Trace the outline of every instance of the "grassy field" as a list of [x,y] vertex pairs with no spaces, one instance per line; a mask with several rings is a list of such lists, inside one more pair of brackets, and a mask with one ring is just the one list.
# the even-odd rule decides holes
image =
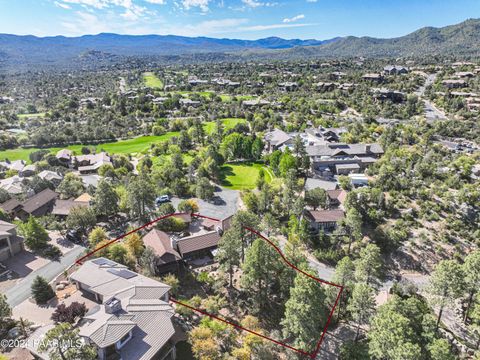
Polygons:
[[33,118],[44,117],[46,113],[44,112],[40,113],[24,114],[17,114],[17,117],[20,119],[29,118]]
[[[221,120],[224,126],[224,129],[227,130],[231,129],[240,123],[246,123],[246,120],[242,118],[226,118]],[[214,132],[215,128],[215,122],[208,122],[204,123],[204,129],[207,134],[211,134]]]
[[223,166],[221,170],[223,179],[222,182],[222,186],[230,189],[239,190],[254,189],[256,186],[256,181],[258,177],[259,172],[262,167],[265,171],[265,178],[266,182],[271,182],[272,180],[271,172],[262,164],[258,163],[242,163],[240,164],[228,164]]
[[[100,144],[96,146],[97,151],[102,150],[112,154],[119,153],[131,153],[142,152],[148,150],[152,144],[170,139],[170,138],[179,134],[178,132],[170,132],[160,136],[144,136],[131,139],[108,143]],[[40,149],[38,148],[29,148],[27,149],[19,148],[10,150],[0,151],[0,160],[3,160],[7,158],[11,161],[18,160],[22,160],[29,161],[29,154]],[[82,147],[87,145],[73,145],[65,147],[80,154],[80,152]],[[56,152],[62,148],[47,148],[52,152]]]
[[143,74],[145,86],[152,88],[154,88],[163,89],[164,85],[162,80],[157,77],[153,72],[146,72]]

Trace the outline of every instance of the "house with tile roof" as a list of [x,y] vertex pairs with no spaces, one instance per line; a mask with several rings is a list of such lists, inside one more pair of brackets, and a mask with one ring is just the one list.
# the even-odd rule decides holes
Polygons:
[[147,360],[151,359],[166,360],[172,360],[176,358],[176,350],[172,338],[175,332],[172,319],[175,312],[169,301],[170,286],[131,271],[125,266],[101,257],[86,262],[69,277],[86,297],[95,299],[99,304],[90,310],[79,323],[80,330],[79,335],[89,344],[96,346],[99,360],[114,359],[124,359]]
[[326,172],[334,174],[345,175],[352,173],[358,173],[363,171],[370,165],[377,161],[378,158],[383,155],[384,151],[381,145],[376,143],[366,144],[329,143],[324,145],[306,146],[307,155],[310,157],[312,170],[315,174],[321,175]]

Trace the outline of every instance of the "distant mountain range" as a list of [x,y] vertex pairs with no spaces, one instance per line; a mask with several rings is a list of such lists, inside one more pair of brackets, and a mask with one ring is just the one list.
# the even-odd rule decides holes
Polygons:
[[228,60],[243,60],[269,58],[285,59],[321,57],[351,57],[355,56],[380,57],[420,56],[441,54],[463,56],[480,56],[480,19],[471,19],[458,24],[441,28],[425,27],[405,36],[388,39],[381,39],[369,37],[340,37],[323,41],[313,39],[307,40],[294,39],[288,40],[276,37],[272,37],[256,40],[222,39],[203,37],[188,37],[169,35],[165,36],[157,35],[122,35],[105,33],[78,37],[66,37],[62,36],[48,37],[23,36],[0,34],[0,68],[14,68],[51,65],[59,66],[98,61],[105,63],[119,61],[126,58],[156,57],[171,61],[185,58],[192,62],[197,56],[201,61]]

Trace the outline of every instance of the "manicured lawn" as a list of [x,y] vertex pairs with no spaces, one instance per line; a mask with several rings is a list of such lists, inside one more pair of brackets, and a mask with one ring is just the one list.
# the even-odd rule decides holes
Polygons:
[[[102,150],[112,154],[119,153],[131,153],[142,152],[148,150],[152,144],[159,142],[165,141],[179,134],[178,132],[170,132],[160,136],[144,136],[131,139],[108,143],[100,144],[96,146],[97,151]],[[22,160],[29,161],[29,154],[40,149],[38,148],[31,148],[27,149],[19,148],[17,149],[1,151],[0,154],[0,160],[3,160],[7,158],[11,161],[16,160]],[[80,153],[82,147],[87,145],[72,145],[65,148],[67,148],[74,151]],[[56,152],[62,148],[47,148],[52,152]]]
[[266,182],[271,182],[272,179],[271,174],[265,167],[263,164],[257,163],[243,163],[239,164],[228,164],[223,166],[221,170],[223,179],[222,182],[222,186],[230,189],[239,190],[254,189],[256,185],[256,180],[257,180],[260,169],[264,168],[265,172],[265,178]]
[[17,117],[21,119],[24,118],[31,118],[44,117],[46,113],[44,112],[40,113],[24,114],[17,114]]
[[146,86],[152,88],[156,88],[163,89],[164,85],[162,80],[157,77],[153,72],[146,72],[143,74],[144,80],[144,82]]
[[[231,129],[240,123],[246,123],[246,120],[242,118],[226,118],[221,120],[224,126],[224,129],[227,130]],[[207,134],[211,134],[214,132],[215,128],[215,122],[207,122],[203,124],[204,128],[204,129]]]

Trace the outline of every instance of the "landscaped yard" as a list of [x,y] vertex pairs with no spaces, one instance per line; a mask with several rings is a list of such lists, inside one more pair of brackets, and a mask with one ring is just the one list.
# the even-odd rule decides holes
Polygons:
[[[226,118],[221,120],[223,124],[225,130],[228,130],[234,128],[237,124],[242,123],[246,123],[246,120],[242,118]],[[204,123],[204,129],[207,134],[211,134],[214,132],[215,128],[215,122],[208,122]]]
[[163,89],[164,85],[162,80],[157,77],[153,72],[146,72],[143,74],[145,86],[152,88],[154,88]]
[[222,186],[230,189],[239,190],[254,189],[256,185],[256,181],[258,177],[259,171],[263,168],[265,172],[265,178],[266,182],[271,182],[272,178],[271,172],[264,165],[260,163],[241,163],[239,164],[228,164],[223,166],[221,170],[223,179],[222,180]]
[[[111,154],[120,153],[131,153],[142,152],[149,149],[152,144],[170,139],[170,138],[179,134],[178,132],[170,132],[163,135],[157,136],[143,136],[131,139],[114,142],[100,144],[96,146],[97,151],[103,150]],[[4,160],[8,158],[10,161],[19,160],[29,161],[29,154],[40,149],[38,148],[30,148],[26,149],[22,148],[7,150],[0,152],[0,160]],[[73,145],[65,147],[80,154],[80,152],[82,147],[87,145]],[[52,152],[56,152],[62,148],[47,148]]]

